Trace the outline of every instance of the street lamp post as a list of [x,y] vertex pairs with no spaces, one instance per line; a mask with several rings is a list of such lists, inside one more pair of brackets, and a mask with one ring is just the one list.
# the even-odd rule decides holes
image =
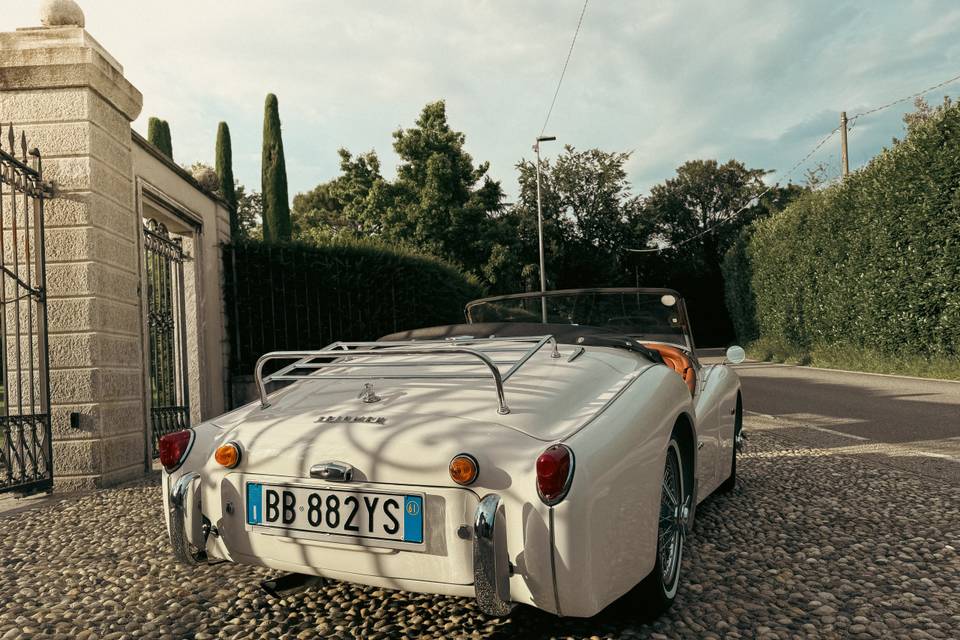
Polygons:
[[546,325],[548,318],[547,314],[546,295],[546,285],[545,266],[543,225],[541,191],[540,146],[541,142],[553,141],[556,140],[556,136],[538,136],[533,148],[536,154],[537,204],[539,249],[539,260],[541,291],[541,299],[542,321]]

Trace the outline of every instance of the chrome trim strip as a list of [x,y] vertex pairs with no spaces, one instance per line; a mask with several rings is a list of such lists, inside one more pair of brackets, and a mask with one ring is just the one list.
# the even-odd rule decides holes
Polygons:
[[193,509],[192,499],[195,494],[191,489],[194,483],[199,484],[200,476],[198,472],[188,472],[181,476],[174,485],[169,496],[170,505],[169,510],[170,529],[169,534],[175,557],[181,562],[188,565],[196,565],[205,563],[207,559],[205,545],[209,531],[205,527],[202,534],[203,538],[204,548],[193,552],[186,528],[186,522],[188,511]]
[[562,617],[562,611],[560,603],[559,590],[557,578],[556,565],[555,523],[554,508],[550,506],[548,510],[549,514],[548,518],[550,542],[550,561],[554,595],[555,601],[556,615]]
[[498,494],[487,494],[477,507],[474,526],[474,582],[477,604],[481,611],[487,615],[498,617],[508,615],[515,606],[510,602],[509,589],[509,560],[506,565],[498,561],[506,554],[505,541],[497,533],[498,524],[497,520],[502,501]]

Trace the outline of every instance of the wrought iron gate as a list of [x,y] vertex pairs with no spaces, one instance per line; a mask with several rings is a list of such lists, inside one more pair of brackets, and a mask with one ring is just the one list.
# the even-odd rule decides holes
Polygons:
[[146,270],[150,367],[151,419],[154,459],[159,455],[158,445],[160,436],[190,427],[190,417],[187,374],[187,350],[185,329],[184,252],[181,239],[172,237],[163,224],[151,219],[144,226],[144,239]]
[[28,151],[26,138],[22,131],[18,139],[11,124],[4,133],[0,126],[0,375],[2,379],[2,408],[0,412],[0,492],[34,493],[53,490],[53,474],[49,380],[44,229],[44,200],[53,196],[53,189],[43,181],[41,155],[36,149]]

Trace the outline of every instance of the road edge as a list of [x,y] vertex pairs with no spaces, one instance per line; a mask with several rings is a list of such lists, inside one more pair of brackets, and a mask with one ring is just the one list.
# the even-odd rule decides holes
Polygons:
[[[865,375],[879,377],[896,378],[921,381],[950,383],[960,385],[960,380],[945,379],[937,378],[912,376],[862,371],[847,370],[807,365],[801,365],[786,363],[781,363],[749,359],[742,364],[762,364],[770,366],[801,368],[818,371],[823,371],[845,373],[859,375]],[[732,365],[734,371],[738,365]]]

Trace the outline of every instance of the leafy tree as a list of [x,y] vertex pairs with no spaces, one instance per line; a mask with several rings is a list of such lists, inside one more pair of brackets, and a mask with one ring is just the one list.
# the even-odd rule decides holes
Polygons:
[[[622,284],[630,281],[631,265],[627,248],[643,244],[646,237],[642,217],[642,201],[632,192],[625,168],[631,154],[590,149],[582,152],[568,145],[554,162],[541,161],[541,194],[544,224],[545,257],[548,288],[562,288]],[[521,267],[517,276],[523,287],[539,289],[539,268],[535,161],[522,160],[517,166],[519,173],[520,195],[503,224],[514,228],[513,236]]]
[[765,211],[754,201],[767,188],[762,179],[768,172],[758,169],[749,169],[739,161],[731,160],[722,165],[715,160],[695,160],[687,162],[677,169],[676,176],[659,185],[653,187],[644,202],[644,210],[659,236],[668,245],[676,245],[711,229],[696,240],[688,243],[678,250],[688,258],[694,257],[702,267],[718,263],[722,256],[721,248],[727,248],[738,234],[741,227],[749,223]]
[[379,159],[373,151],[353,157],[347,149],[339,149],[341,175],[328,182],[320,184],[312,190],[294,197],[292,215],[294,237],[303,240],[317,240],[333,237],[358,237],[362,235],[383,235],[381,222],[386,203],[383,197],[391,188],[381,177]]
[[151,117],[148,121],[148,141],[155,146],[158,150],[169,158],[173,160],[172,145],[169,124],[165,121],[155,117]]
[[219,193],[227,203],[229,209],[231,238],[240,238],[240,225],[237,213],[237,197],[232,164],[232,146],[229,126],[224,122],[219,122],[216,144],[216,171],[219,181]]
[[263,239],[263,230],[262,226],[263,214],[263,201],[261,193],[254,190],[248,193],[242,184],[235,182],[235,190],[237,198],[237,217],[239,229],[239,238]]
[[770,172],[751,168],[734,159],[722,164],[714,160],[693,160],[677,168],[676,176],[652,188],[643,205],[646,221],[653,229],[655,243],[672,248],[659,254],[647,254],[641,273],[648,282],[678,288],[688,300],[693,326],[700,344],[718,345],[730,341],[734,335],[734,328],[725,311],[724,282],[721,267],[725,252],[738,240],[743,229],[756,220],[784,207],[806,190],[794,185],[774,188],[768,193],[762,178]]
[[263,136],[262,169],[263,229],[264,239],[270,242],[289,240],[292,232],[280,117],[277,97],[272,93],[266,97]]
[[[915,111],[907,113],[903,115],[903,121],[906,127],[908,135],[917,130],[919,126],[923,123],[942,118],[946,112],[954,106],[952,99],[948,96],[944,96],[942,103],[936,106],[932,106],[922,97],[915,98],[914,103]],[[894,143],[899,142],[895,138]]]
[[297,238],[319,240],[336,236],[374,236],[391,243],[402,245],[449,260],[469,273],[482,278],[493,251],[492,240],[499,232],[496,218],[502,213],[503,192],[499,184],[487,175],[488,163],[476,166],[464,148],[465,136],[449,127],[444,102],[427,104],[413,128],[394,132],[394,149],[401,159],[396,180],[390,183],[382,177],[379,159],[374,151],[354,156],[345,149],[340,149],[341,175],[294,199],[294,231]]
[[488,239],[493,216],[502,210],[503,193],[501,185],[488,176],[489,163],[474,165],[472,157],[464,150],[465,135],[449,127],[444,101],[438,101],[424,106],[414,128],[395,130],[393,148],[402,161],[397,169],[397,179],[383,199],[387,204],[386,214],[380,222],[382,234],[388,239],[403,241],[457,264],[477,275],[489,257],[491,249]]

